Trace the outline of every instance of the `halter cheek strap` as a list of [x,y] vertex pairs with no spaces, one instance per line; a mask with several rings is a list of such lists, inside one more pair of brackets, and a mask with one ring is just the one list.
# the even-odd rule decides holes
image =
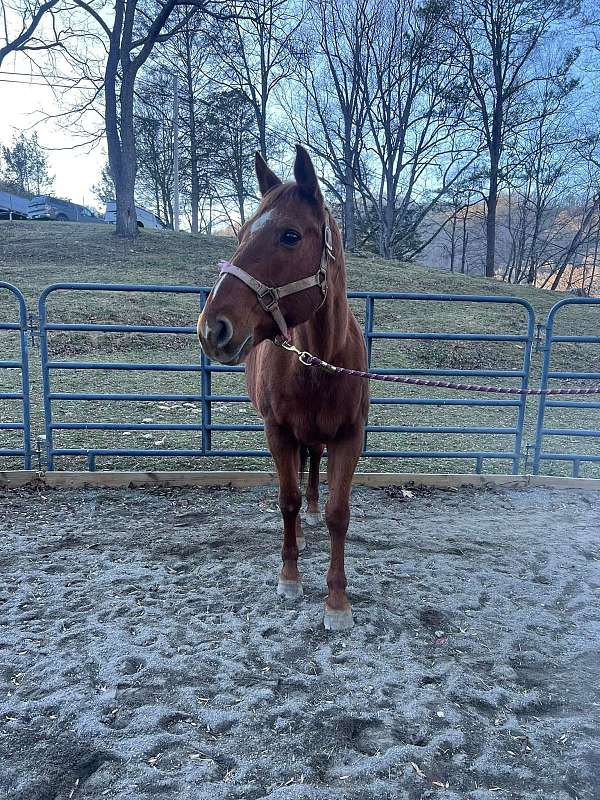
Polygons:
[[230,274],[237,278],[254,291],[261,307],[271,315],[284,337],[288,338],[288,328],[278,303],[283,298],[316,286],[320,287],[324,303],[327,293],[327,272],[329,259],[334,259],[334,254],[331,229],[328,220],[324,226],[324,244],[319,268],[315,274],[286,284],[278,287],[270,287],[260,281],[241,268],[229,261],[219,261],[220,274]]

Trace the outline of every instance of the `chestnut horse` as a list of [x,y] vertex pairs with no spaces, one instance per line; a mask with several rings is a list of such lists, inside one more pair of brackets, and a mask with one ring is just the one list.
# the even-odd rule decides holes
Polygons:
[[246,379],[250,400],[264,419],[267,441],[279,475],[279,498],[284,527],[282,554],[283,564],[278,581],[278,593],[292,599],[303,595],[297,561],[304,539],[300,523],[301,495],[299,483],[301,457],[310,456],[307,494],[307,520],[319,520],[318,499],[319,465],[325,445],[328,457],[327,470],[329,492],[325,515],[331,541],[330,565],[327,575],[328,595],[325,603],[324,626],[329,630],[342,630],[353,626],[352,610],[346,594],[344,550],[350,514],[349,501],[352,478],[361,452],[368,409],[368,385],[365,379],[330,374],[301,364],[296,356],[273,342],[278,337],[331,363],[359,371],[368,368],[363,336],[347,302],[345,266],[340,232],[323,199],[311,158],[303,148],[298,145],[294,167],[295,182],[281,182],[257,152],[255,166],[262,200],[255,214],[241,228],[232,262],[220,262],[221,272],[198,320],[198,335],[205,355],[224,364],[246,363]]

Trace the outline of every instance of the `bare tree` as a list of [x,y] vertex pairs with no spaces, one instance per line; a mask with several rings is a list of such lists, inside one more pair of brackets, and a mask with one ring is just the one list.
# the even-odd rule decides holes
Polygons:
[[232,91],[216,93],[210,98],[203,123],[202,132],[205,151],[206,179],[216,190],[225,208],[231,206],[235,207],[240,223],[244,224],[246,217],[246,200],[254,194],[255,177],[253,168],[254,156],[259,140],[259,135],[252,107],[245,96],[236,90]]
[[172,81],[171,75],[156,68],[143,74],[144,81],[137,81],[140,90],[137,94],[135,106],[135,120],[138,169],[136,184],[136,194],[144,204],[151,205],[155,208],[155,213],[169,226],[173,226],[173,120],[170,106]]
[[[131,237],[137,234],[137,223],[134,198],[135,181],[137,168],[134,105],[136,79],[140,70],[147,61],[157,43],[165,42],[183,27],[189,19],[200,13],[218,16],[216,5],[208,0],[164,0],[156,4],[142,4],[135,0],[116,0],[114,11],[103,17],[90,2],[83,0],[74,0],[77,6],[93,17],[107,39],[108,51],[104,75],[105,117],[108,154],[115,187],[117,209],[116,228],[118,235]],[[171,23],[171,16],[176,6],[188,6],[183,18]]]
[[[172,37],[158,47],[152,57],[153,68],[164,71],[177,78],[179,97],[179,141],[181,156],[181,181],[188,184],[189,196],[185,198],[189,207],[192,233],[199,232],[199,211],[201,199],[201,153],[203,149],[200,129],[206,108],[207,97],[214,88],[210,74],[214,65],[211,59],[212,27],[202,15],[188,16],[185,9],[177,8],[174,13],[174,19],[183,19],[183,25]],[[151,79],[144,84],[153,88]]]
[[[480,124],[488,152],[489,174],[486,202],[486,242],[485,275],[493,278],[495,271],[496,221],[498,197],[501,178],[502,160],[507,138],[525,120],[517,112],[517,102],[524,89],[547,76],[536,73],[533,63],[535,55],[541,43],[558,21],[571,15],[578,9],[578,0],[465,0],[451,9],[450,22],[462,46],[459,51],[480,117]],[[562,77],[572,64],[568,57],[559,68],[557,78]]]
[[425,216],[473,164],[479,152],[466,141],[466,130],[463,125],[466,98],[460,74],[455,66],[453,41],[447,35],[442,5],[437,3],[422,4],[415,0],[379,0],[375,23],[369,30],[368,45],[370,51],[369,68],[365,81],[368,132],[367,159],[363,159],[357,178],[362,191],[368,196],[377,215],[379,252],[386,258],[413,255],[418,252],[417,231]]
[[222,90],[236,89],[244,95],[252,106],[259,134],[259,149],[263,157],[267,156],[272,101],[276,92],[298,68],[298,61],[304,57],[297,33],[303,21],[297,4],[289,0],[226,0],[228,19],[212,37],[214,58],[221,65],[217,73],[213,72],[208,77],[220,84]]
[[596,238],[600,225],[600,219],[598,215],[600,210],[600,191],[589,198],[583,209],[578,225],[561,258],[542,283],[542,289],[550,283],[550,290],[558,289],[562,278],[566,271],[574,262],[580,248],[589,238]]
[[[59,3],[47,9],[45,13],[61,13],[70,17],[77,13],[87,19],[91,27],[91,34],[102,42],[106,52],[102,85],[104,93],[104,119],[110,168],[114,183],[117,209],[116,218],[116,231],[119,236],[133,237],[138,233],[134,199],[135,180],[137,169],[134,104],[138,74],[149,58],[155,46],[166,41],[182,29],[189,20],[199,15],[207,18],[225,20],[228,14],[222,10],[225,0],[116,0],[114,7],[96,5],[93,0],[63,0],[64,6]],[[19,0],[22,19],[30,13],[29,6],[32,0]],[[172,20],[173,11],[180,6],[185,12]],[[47,47],[53,46],[53,40],[42,43]],[[82,60],[78,54],[74,54],[75,62]]]
[[312,52],[312,59],[306,59],[298,84],[302,92],[289,92],[293,102],[286,103],[289,119],[297,138],[307,142],[312,150],[326,166],[322,179],[342,207],[342,225],[345,249],[352,250],[356,247],[356,209],[357,173],[363,147],[367,111],[365,85],[369,54],[367,43],[367,32],[374,23],[370,10],[372,0],[312,0],[304,32],[307,52]]
[[[9,54],[19,52],[27,54],[42,49],[61,46],[61,30],[54,24],[52,30],[55,37],[51,40],[46,37],[42,40],[39,35],[39,30],[46,19],[52,15],[52,23],[56,22],[55,8],[62,0],[23,0],[12,5],[8,1],[0,3],[3,30],[0,42],[0,65]],[[18,20],[16,30],[12,23]]]

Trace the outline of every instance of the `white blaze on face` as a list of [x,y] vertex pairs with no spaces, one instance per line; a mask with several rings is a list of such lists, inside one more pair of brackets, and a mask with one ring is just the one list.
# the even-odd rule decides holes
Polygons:
[[[223,281],[226,276],[226,273],[222,273],[217,280],[210,293],[209,297],[214,300]],[[204,328],[204,332],[205,338],[208,338],[209,333],[208,322],[205,322]]]
[[256,219],[252,224],[250,229],[252,234],[259,232],[269,221],[273,216],[273,212],[274,211],[270,210],[265,212]]

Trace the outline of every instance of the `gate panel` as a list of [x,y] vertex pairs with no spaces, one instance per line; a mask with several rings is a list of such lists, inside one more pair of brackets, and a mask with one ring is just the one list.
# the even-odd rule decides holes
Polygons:
[[[215,391],[212,377],[227,373],[242,373],[244,368],[212,364],[203,354],[192,363],[163,363],[151,360],[109,361],[88,361],[50,357],[49,336],[85,332],[95,335],[144,336],[148,334],[164,334],[178,337],[197,336],[194,326],[48,321],[47,300],[57,292],[69,292],[74,298],[83,292],[113,293],[119,305],[126,302],[125,293],[160,293],[195,296],[194,312],[205,300],[210,289],[184,286],[61,283],[48,287],[41,296],[39,304],[40,340],[43,381],[48,469],[54,469],[56,457],[86,457],[88,469],[93,470],[99,457],[162,458],[176,456],[187,458],[201,456],[252,458],[269,456],[268,451],[256,441],[256,434],[264,429],[261,424],[249,424],[235,418],[236,404],[249,403],[245,392]],[[371,364],[374,343],[385,340],[431,343],[450,342],[504,343],[523,351],[511,369],[453,368],[445,369],[418,367],[373,369],[394,374],[432,376],[489,377],[527,389],[531,348],[535,328],[533,309],[526,301],[512,297],[404,293],[352,292],[348,296],[364,308],[364,330]],[[419,397],[407,390],[405,396],[373,396],[372,406],[407,406],[435,407],[447,412],[449,424],[368,425],[364,456],[379,458],[471,460],[477,472],[481,472],[487,460],[508,461],[514,474],[519,471],[526,396],[497,399],[446,396],[448,390]],[[484,305],[512,305],[524,311],[524,322],[511,323],[510,332],[488,333],[403,332],[376,329],[374,312],[384,303],[392,303],[396,309],[415,301],[429,311],[429,307],[446,308],[462,302],[473,312]],[[83,422],[57,418],[56,405],[79,403],[93,409],[93,402],[118,403],[134,409],[136,403],[182,403],[194,408],[189,421],[178,423],[157,422],[151,419],[135,420],[127,413],[119,418],[127,421],[97,421],[91,411]],[[439,443],[433,440],[431,449],[386,449],[370,446],[369,441],[378,434],[415,433],[442,438],[447,434],[457,434],[461,437],[500,436],[510,444],[506,447],[493,448],[433,449]],[[160,446],[158,441],[149,447],[99,446],[78,438],[71,446],[56,446],[56,431],[80,431],[82,437],[88,432],[108,431],[125,436],[136,431],[149,440],[156,431],[161,442],[165,441],[165,432],[190,431],[190,447]],[[460,407],[481,409],[482,414],[504,408],[512,417],[510,423],[460,425],[455,417]],[[157,373],[168,386],[162,391],[157,387],[149,392],[138,391],[131,377],[136,371]],[[194,373],[198,379],[193,392],[167,391],[174,374]],[[216,447],[212,433],[235,434],[234,447]],[[58,376],[70,374],[76,378],[69,392],[54,386]],[[98,371],[98,382],[104,391],[89,390],[91,371]],[[218,423],[213,420],[215,407],[222,418],[225,408],[225,420]],[[246,450],[239,447],[238,435],[246,440]],[[122,391],[123,382],[129,383],[128,391]],[[372,384],[373,395],[377,390],[377,384]]]
[[[69,291],[76,294],[84,292],[115,293],[118,299],[125,293],[163,293],[179,295],[195,295],[202,303],[208,292],[197,287],[125,284],[61,283],[48,286],[40,297],[38,306],[47,458],[47,470],[54,470],[56,456],[85,456],[89,470],[95,470],[97,456],[136,456],[151,457],[208,455],[210,447],[210,406],[206,404],[206,363],[180,364],[141,362],[62,360],[50,358],[49,334],[53,332],[76,332],[124,334],[154,334],[195,335],[195,328],[183,326],[48,322],[47,299],[57,292]],[[88,403],[92,401],[102,401],[106,403],[164,402],[201,404],[201,419],[191,423],[109,422],[98,421],[78,422],[55,420],[54,405],[57,401],[64,402]],[[159,373],[198,373],[201,377],[199,391],[183,393],[172,392],[74,391],[56,391],[52,389],[53,375],[67,370],[79,373],[83,371],[98,371],[104,384],[108,381],[107,372],[149,371]],[[77,446],[79,447],[56,447],[54,433],[59,430],[104,431],[188,431],[201,433],[201,446],[179,449]]]
[[[586,298],[575,297],[562,300],[552,307],[547,318],[541,381],[541,389],[552,388],[551,381],[557,379],[563,384],[567,381],[600,383],[600,371],[593,370],[579,371],[558,371],[551,368],[554,344],[559,343],[590,344],[598,346],[597,356],[589,367],[598,366],[600,362],[600,298]],[[582,463],[600,464],[600,453],[572,452],[564,452],[544,450],[544,437],[572,437],[577,441],[582,443],[600,437],[600,429],[592,427],[547,427],[545,422],[547,409],[580,410],[589,411],[600,410],[600,401],[554,396],[549,398],[542,393],[539,401],[534,452],[533,473],[539,475],[543,462],[571,462],[573,477],[579,477]],[[597,321],[595,328],[596,333],[576,335],[559,335],[554,332],[562,309],[575,306],[589,306]]]
[[[0,457],[17,457],[22,459],[24,469],[31,470],[30,400],[29,391],[28,329],[26,305],[23,294],[15,287],[5,282],[0,281],[0,291],[4,300],[8,299],[15,304],[14,320],[0,321],[0,331],[12,331],[14,336],[6,335],[6,340],[14,340],[14,345],[9,345],[4,352],[9,355],[14,349],[19,358],[0,360],[0,376],[5,375],[4,370],[17,370],[20,374],[20,390],[6,390],[7,382],[0,380],[0,405],[3,412],[0,416],[0,431],[19,431],[23,434],[21,447],[9,446],[0,446]],[[6,421],[5,418],[14,414],[13,407],[17,402],[19,419]]]
[[[493,296],[413,293],[353,292],[348,297],[364,298],[366,304],[365,331],[370,369],[374,373],[438,378],[450,376],[450,380],[462,377],[475,384],[485,377],[512,385],[516,382],[521,389],[527,389],[535,324],[534,310],[527,301],[509,296]],[[487,425],[368,425],[364,455],[380,458],[445,459],[473,461],[477,474],[483,471],[485,460],[510,461],[512,474],[519,474],[527,395],[509,399],[492,398],[446,397],[447,390],[433,390],[437,393],[432,397],[371,397],[371,405],[406,405],[439,407],[441,412],[445,408],[470,407],[481,408],[483,417],[488,409],[512,409],[513,420],[511,424]],[[376,307],[384,301],[390,301],[400,305],[415,301],[439,309],[449,304],[466,304],[470,314],[475,314],[486,306],[504,305],[522,309],[525,314],[524,322],[517,324],[518,333],[471,333],[382,331],[375,328]],[[459,342],[510,343],[524,351],[515,368],[508,369],[462,368],[372,368],[373,344],[380,339],[401,342]],[[373,449],[368,446],[369,435],[375,433],[419,433],[435,435],[457,434],[463,436],[500,436],[510,443],[506,449],[474,448],[442,450],[389,450]],[[372,383],[372,393],[380,384]]]

